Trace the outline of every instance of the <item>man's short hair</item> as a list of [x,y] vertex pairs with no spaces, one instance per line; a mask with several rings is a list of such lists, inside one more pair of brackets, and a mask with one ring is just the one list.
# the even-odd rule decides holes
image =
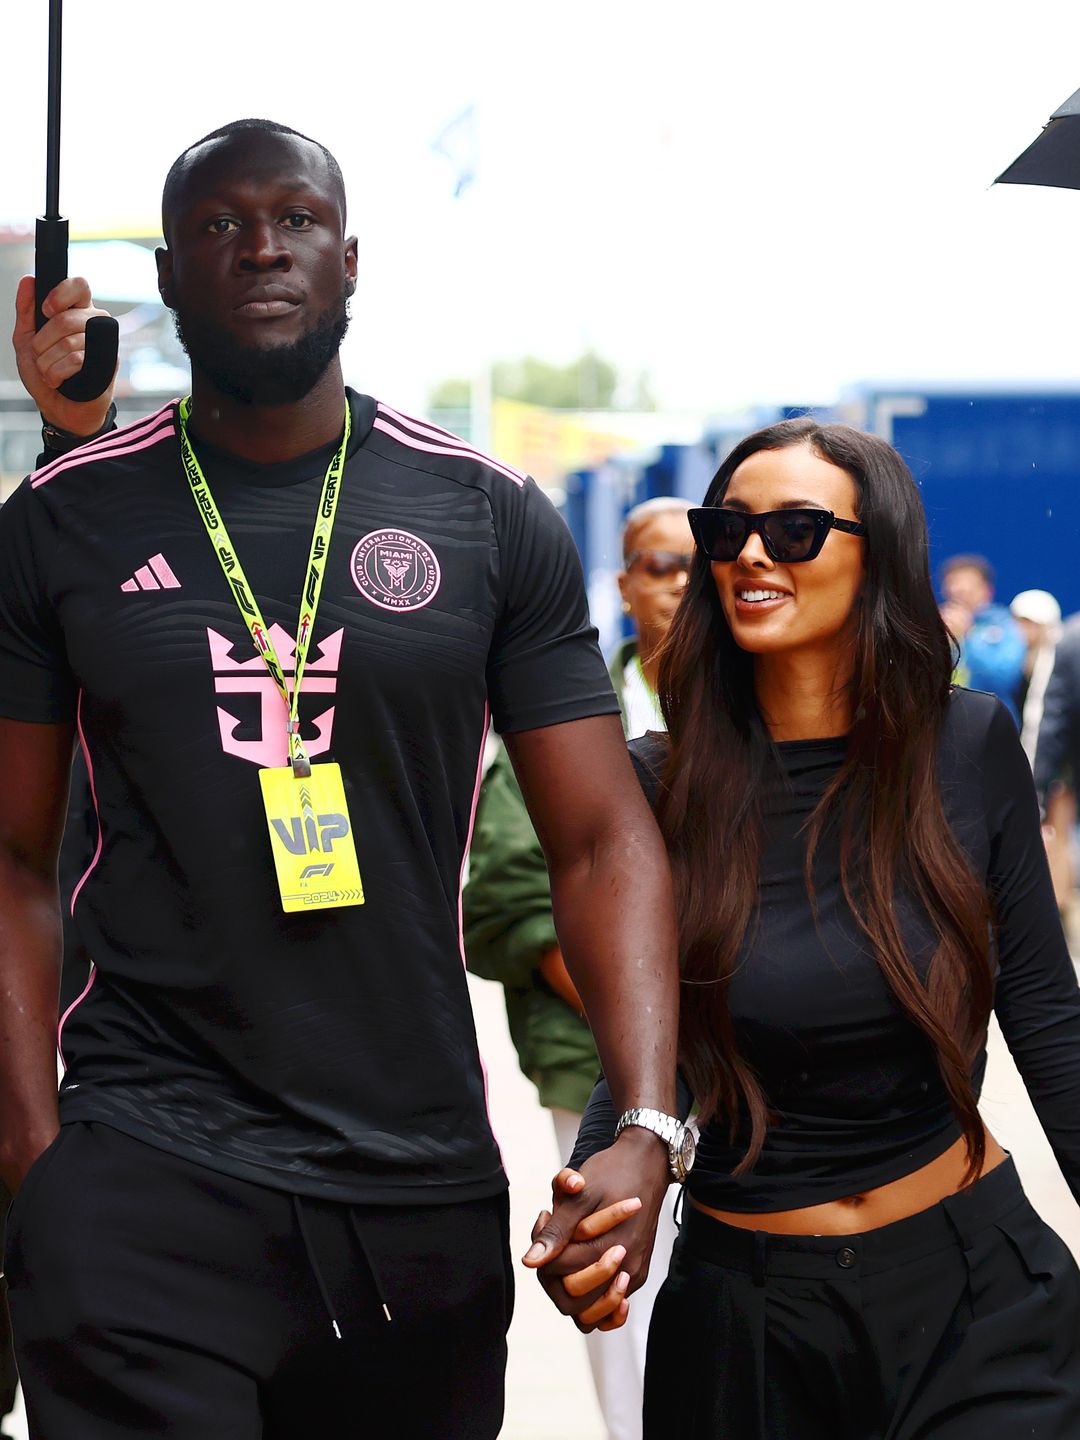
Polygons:
[[167,239],[167,218],[178,186],[188,166],[188,156],[205,144],[237,134],[252,131],[267,134],[289,135],[300,139],[318,148],[325,158],[332,180],[339,191],[343,222],[345,214],[345,187],[341,169],[335,157],[325,145],[309,136],[281,123],[259,118],[245,118],[231,122],[210,132],[188,146],[174,161],[167,174],[162,192],[162,227]]
[[977,572],[983,580],[989,587],[994,588],[996,577],[993,567],[986,557],[978,554],[960,554],[951,557],[944,562],[941,568],[941,576],[943,580],[952,572],[959,569],[971,569]]
[[668,513],[685,513],[694,507],[691,502],[679,497],[669,496],[661,496],[646,500],[633,507],[625,517],[622,534],[623,556],[624,562],[633,550],[633,537],[640,527],[658,515]]

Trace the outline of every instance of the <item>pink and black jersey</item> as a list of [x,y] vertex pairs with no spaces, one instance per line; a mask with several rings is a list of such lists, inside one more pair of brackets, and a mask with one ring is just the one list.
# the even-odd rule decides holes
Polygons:
[[[367,899],[363,907],[285,916],[276,888],[256,770],[286,763],[285,706],[242,624],[181,469],[175,406],[58,459],[32,475],[0,511],[0,714],[19,721],[76,723],[91,775],[101,837],[72,909],[95,970],[88,990],[62,1023],[62,1119],[96,1120],[221,1171],[297,1192],[356,1202],[453,1202],[495,1193],[506,1184],[490,1129],[460,949],[459,896],[489,715],[503,732],[536,728],[617,710],[587,611],[580,565],[566,527],[534,482],[440,430],[351,392],[353,432],[300,704],[309,757],[341,764]],[[199,437],[195,415],[191,438],[288,673],[316,504],[332,447],[276,466],[255,465],[217,451]]]

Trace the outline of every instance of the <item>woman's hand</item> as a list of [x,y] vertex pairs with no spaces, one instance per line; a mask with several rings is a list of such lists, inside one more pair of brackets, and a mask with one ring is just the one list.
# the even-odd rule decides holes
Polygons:
[[[609,1246],[598,1260],[559,1278],[543,1271],[537,1276],[548,1291],[560,1284],[571,1301],[586,1300],[586,1308],[572,1317],[585,1334],[594,1328],[606,1331],[621,1328],[629,1315],[629,1301],[625,1296],[631,1280],[629,1273],[619,1267],[627,1252],[624,1244]],[[641,1201],[637,1196],[615,1202],[579,1221],[570,1240],[579,1244],[597,1239],[641,1211]],[[569,1195],[580,1192],[586,1182],[579,1173],[568,1168],[559,1172],[553,1182],[553,1194],[563,1193]],[[533,1240],[551,1220],[551,1212],[542,1210],[533,1229]],[[598,1299],[589,1300],[602,1287],[604,1292]],[[567,1257],[568,1251],[563,1251],[563,1264],[572,1263]]]
[[630,1296],[647,1278],[657,1219],[670,1176],[665,1147],[649,1132],[629,1126],[612,1147],[588,1159],[578,1172],[564,1168],[553,1180],[553,1210],[542,1211],[532,1231],[533,1244],[522,1262],[537,1271],[541,1283],[557,1308],[574,1319],[580,1330],[614,1329],[626,1322]]

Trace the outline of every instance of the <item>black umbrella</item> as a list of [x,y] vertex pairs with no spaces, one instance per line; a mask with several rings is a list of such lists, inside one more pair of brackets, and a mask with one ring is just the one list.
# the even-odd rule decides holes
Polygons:
[[1080,91],[1076,91],[1052,116],[1040,135],[997,179],[997,183],[1029,184],[1080,189]]
[[[35,273],[36,328],[40,329],[45,322],[41,309],[42,302],[56,285],[67,276],[68,244],[68,220],[59,214],[59,177],[60,141],[62,0],[50,0],[49,37],[46,209],[36,222]],[[86,327],[84,360],[81,370],[59,385],[60,393],[74,401],[87,401],[102,395],[112,380],[118,354],[118,325],[113,317],[98,316],[90,319]]]

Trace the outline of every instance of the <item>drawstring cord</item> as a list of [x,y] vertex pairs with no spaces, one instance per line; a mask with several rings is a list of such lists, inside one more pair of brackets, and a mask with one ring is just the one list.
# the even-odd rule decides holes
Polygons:
[[392,1322],[392,1317],[385,1298],[380,1278],[363,1235],[355,1210],[350,1206],[349,1211],[349,1218],[360,1249],[366,1262],[374,1284],[376,1293],[387,1322]]
[[331,1298],[308,1232],[299,1196],[294,1194],[291,1198],[301,1239],[306,1255],[334,1333],[337,1339],[342,1339],[342,1334],[335,1315]]
[[[321,1297],[334,1334],[337,1339],[342,1339],[342,1333],[334,1311],[334,1306],[309,1233],[304,1215],[300,1197],[294,1193],[291,1197],[298,1229],[307,1259]],[[348,1215],[356,1239],[373,1281],[377,1297],[387,1322],[392,1322],[392,1316],[387,1304],[379,1275],[363,1235],[354,1208],[348,1207]]]

